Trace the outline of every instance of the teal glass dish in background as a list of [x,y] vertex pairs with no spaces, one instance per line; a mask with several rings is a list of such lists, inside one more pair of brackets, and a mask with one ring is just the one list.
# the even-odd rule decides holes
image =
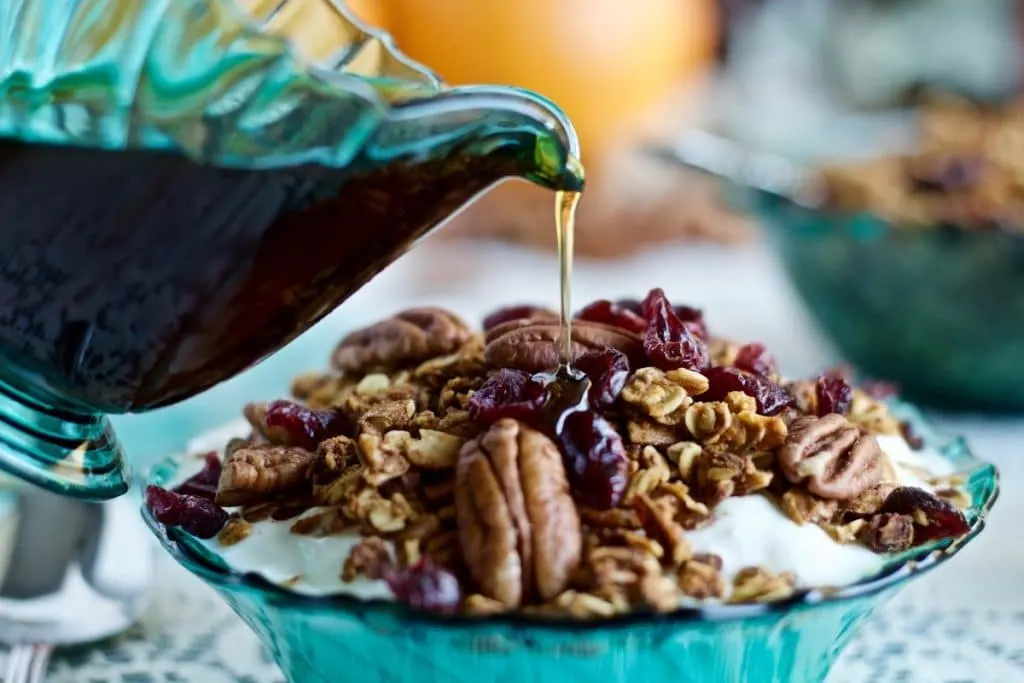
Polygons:
[[[311,598],[292,593],[259,577],[235,573],[178,529],[165,529],[143,509],[143,515],[165,549],[180,564],[215,589],[257,635],[291,683],[332,683],[356,678],[367,683],[468,683],[478,681],[528,681],[532,683],[821,683],[843,648],[876,609],[888,601],[903,585],[952,558],[979,533],[998,494],[998,474],[993,466],[975,459],[962,439],[943,439],[928,429],[915,409],[893,401],[893,410],[964,473],[973,504],[966,512],[972,528],[967,536],[952,543],[945,541],[893,557],[881,574],[844,589],[805,591],[786,601],[763,605],[721,606],[684,610],[668,615],[635,615],[604,622],[546,622],[522,618],[494,617],[477,619],[436,617],[384,601],[364,601],[348,597]],[[174,480],[180,456],[155,464],[147,482],[165,486]]]
[[718,134],[693,129],[670,145],[651,149],[652,154],[665,161],[719,177],[726,200],[738,210],[755,215],[768,229],[768,239],[778,251],[787,275],[815,321],[842,357],[867,377],[895,382],[901,396],[924,407],[944,410],[1018,414],[1024,412],[1024,234],[995,227],[982,231],[942,225],[906,228],[890,224],[870,212],[842,213],[826,208],[821,183],[811,170],[816,162],[754,151]]
[[921,405],[944,410],[1002,413],[1024,411],[1024,234],[996,229],[982,231],[943,226],[909,229],[893,227],[872,214],[838,214],[801,205],[782,196],[754,191],[748,204],[770,229],[788,276],[817,323],[846,360],[867,375],[897,383],[902,396]]

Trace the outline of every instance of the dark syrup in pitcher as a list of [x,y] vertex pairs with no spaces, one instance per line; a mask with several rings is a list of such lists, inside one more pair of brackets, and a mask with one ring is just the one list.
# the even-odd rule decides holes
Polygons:
[[497,180],[515,174],[517,160],[496,155],[467,158],[457,156],[405,166],[394,164],[362,173],[312,166],[254,172],[202,166],[176,155],[145,151],[107,151],[8,143],[0,144],[0,209],[4,254],[0,267],[0,359],[7,363],[5,376],[16,392],[21,381],[55,406],[119,412],[147,410],[187,398],[233,375],[284,345],[351,295],[427,231]]

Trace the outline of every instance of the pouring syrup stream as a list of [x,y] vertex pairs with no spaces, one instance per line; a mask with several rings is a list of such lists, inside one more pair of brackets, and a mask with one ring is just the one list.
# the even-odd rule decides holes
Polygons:
[[573,261],[575,216],[581,192],[560,190],[556,194],[555,214],[557,245],[560,273],[560,333],[561,363],[568,369],[571,361],[571,338],[572,326],[571,293],[571,278]]

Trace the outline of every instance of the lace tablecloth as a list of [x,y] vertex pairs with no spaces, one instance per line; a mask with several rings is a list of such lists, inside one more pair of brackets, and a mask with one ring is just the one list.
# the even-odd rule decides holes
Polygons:
[[[126,635],[98,647],[59,654],[52,667],[48,683],[283,683],[282,676],[243,623],[212,592],[170,562],[160,565],[160,592],[143,621]],[[1007,683],[1024,680],[1024,598],[1007,595],[1009,602],[972,607],[943,605],[931,579],[923,579],[919,585],[894,601],[875,618],[842,657],[828,683]],[[939,604],[930,604],[935,596]]]
[[[1005,486],[984,533],[948,565],[914,583],[870,621],[837,665],[828,683],[1012,683],[1024,680],[1024,552],[1018,520],[1024,519],[1024,457],[1024,421],[1000,422],[966,418],[955,421],[936,419],[946,431],[966,434],[977,454],[998,464]],[[166,558],[160,565],[154,604],[137,627],[114,641],[81,651],[58,653],[47,680],[51,683],[281,683],[282,677],[246,627],[210,590]],[[834,360],[791,296],[775,261],[759,247],[725,253],[689,248],[683,253],[666,250],[630,261],[578,266],[574,290],[579,301],[615,294],[639,293],[660,284],[674,297],[706,307],[713,324],[731,337],[763,340],[793,374],[806,374]],[[442,253],[417,248],[403,266],[372,283],[347,310],[345,327],[375,318],[399,306],[425,302],[447,305],[472,318],[492,306],[481,293],[495,276],[518,300],[554,303],[557,278],[552,259],[515,253],[508,249],[459,251],[455,246]],[[119,430],[134,457],[146,459],[182,445],[167,445],[169,432],[183,437],[236,413],[242,402],[258,394],[268,398],[283,389],[288,374],[321,363],[340,331],[329,323],[245,377],[227,384],[195,402],[170,409],[159,417],[119,423]],[[679,294],[679,272],[688,272],[689,291]]]

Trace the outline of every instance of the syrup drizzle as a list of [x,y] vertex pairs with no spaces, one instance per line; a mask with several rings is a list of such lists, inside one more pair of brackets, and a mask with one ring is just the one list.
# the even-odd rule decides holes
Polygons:
[[557,191],[555,211],[557,244],[560,272],[560,316],[561,326],[560,333],[561,361],[563,366],[568,367],[571,361],[572,306],[571,297],[571,279],[573,260],[575,216],[581,193],[577,191],[563,191]]

